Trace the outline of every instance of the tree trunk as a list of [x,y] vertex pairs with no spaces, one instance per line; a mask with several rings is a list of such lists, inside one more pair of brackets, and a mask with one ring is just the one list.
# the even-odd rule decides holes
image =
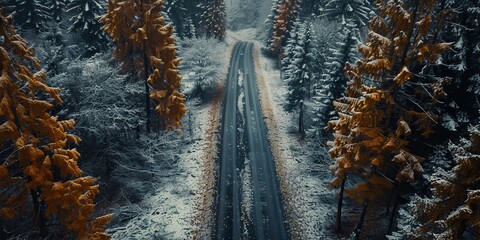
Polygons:
[[[146,122],[146,129],[147,133],[151,133],[151,119],[150,114],[151,116],[150,109],[151,111],[150,102],[150,93],[148,81],[147,82],[149,75],[149,65],[148,61],[147,50],[146,51],[147,45],[146,40],[144,40],[143,45],[144,45],[143,54],[144,72],[145,92],[146,96],[145,100]],[[140,1],[141,3],[142,21],[142,25],[144,25],[145,18],[144,3],[143,1]]]
[[364,204],[360,218],[358,223],[354,230],[353,235],[353,239],[355,240],[359,240],[360,238],[362,228],[366,213],[368,205],[368,200],[366,200]]
[[398,196],[396,191],[393,199],[394,203],[392,211],[389,222],[388,229],[388,230],[387,234],[391,234],[394,222],[395,222],[395,218],[397,213],[398,203]]
[[147,81],[148,79],[149,74],[148,73],[148,60],[145,52],[144,54],[144,70],[145,78],[144,76],[145,86],[145,93],[146,99],[145,97],[146,110],[145,108],[146,114],[146,129],[147,133],[150,133],[151,129],[151,125],[150,108],[150,96],[149,85]]
[[343,199],[344,189],[345,184],[347,175],[346,174],[342,181],[341,188],[340,190],[338,203],[337,210],[335,228],[336,232],[341,232],[341,215],[343,203]]
[[299,122],[298,121],[299,127],[300,138],[303,139],[305,138],[305,132],[303,120],[303,101],[300,105]]
[[387,208],[386,215],[389,215],[390,211],[391,202],[393,198],[394,194],[395,195],[398,185],[396,183],[395,185],[392,189],[392,191],[391,191],[389,196]]
[[46,238],[47,234],[48,234],[44,218],[40,208],[40,203],[38,197],[38,192],[34,190],[30,190],[31,195],[34,207],[33,218],[34,223],[40,228],[40,233],[42,237],[42,238]]

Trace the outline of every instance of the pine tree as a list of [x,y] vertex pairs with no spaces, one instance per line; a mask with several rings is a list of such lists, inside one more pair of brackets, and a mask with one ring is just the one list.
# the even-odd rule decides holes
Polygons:
[[39,0],[19,0],[21,1],[10,0],[7,4],[7,8],[9,11],[9,13],[15,12],[15,22],[21,26],[28,29],[34,29],[37,34],[41,31],[46,29],[47,27],[46,25],[49,20],[51,20],[51,16],[50,9],[45,5],[45,1]]
[[[420,143],[412,140],[428,137],[433,131],[433,124],[436,117],[430,111],[439,97],[443,95],[442,87],[443,79],[421,75],[422,66],[439,59],[439,54],[449,48],[450,44],[444,43],[431,43],[430,30],[440,26],[431,25],[436,1],[432,0],[418,1],[414,0],[404,1],[376,1],[380,13],[370,21],[370,30],[365,44],[358,46],[362,57],[354,66],[347,64],[345,70],[349,81],[345,97],[335,100],[334,105],[338,112],[340,119],[329,122],[329,127],[334,130],[334,140],[328,144],[332,147],[329,153],[336,163],[331,167],[336,176],[330,185],[343,188],[347,174],[358,174],[365,180],[345,192],[353,199],[364,204],[364,213],[367,208],[368,202],[375,199],[387,190],[403,182],[413,182],[423,170],[421,164],[422,158],[410,150],[411,145]],[[340,196],[337,220],[337,229],[341,224],[340,217],[342,200]],[[360,233],[363,217],[354,231],[358,238]],[[397,204],[395,195],[394,214]]]
[[332,104],[333,100],[344,96],[347,80],[343,72],[347,62],[354,63],[357,53],[356,47],[360,40],[361,30],[367,23],[371,9],[367,2],[363,0],[350,0],[346,1],[334,0],[329,0],[325,5],[320,12],[320,16],[326,17],[335,21],[341,22],[341,27],[339,34],[341,39],[337,44],[336,48],[331,48],[328,53],[325,69],[329,69],[322,74],[321,83],[317,90],[320,95],[316,98],[319,108],[317,113],[319,117],[318,126],[321,138],[326,136],[322,133],[328,122],[332,118],[337,117]]
[[[84,176],[77,163],[80,155],[76,149],[69,147],[79,143],[80,139],[71,133],[75,124],[73,120],[59,121],[57,117],[48,113],[54,106],[50,101],[56,104],[63,102],[59,96],[59,89],[50,87],[45,83],[46,73],[42,70],[35,70],[40,68],[40,63],[33,53],[33,49],[27,47],[27,43],[17,34],[13,26],[11,18],[4,17],[0,10],[0,160],[0,216],[5,220],[11,219],[30,209],[29,205],[33,203],[33,222],[39,226],[41,234],[45,237],[48,231],[46,223],[46,217],[58,216],[62,225],[68,230],[76,233],[78,239],[109,239],[103,228],[110,219],[109,215],[94,219],[90,218],[95,208],[94,200],[99,191],[99,186],[94,184],[94,178]],[[46,203],[46,209],[42,206]],[[43,96],[49,99],[44,100]]]
[[175,39],[173,35],[173,26],[170,25],[166,26],[164,18],[161,14],[163,7],[163,1],[145,0],[134,1],[122,0],[109,1],[107,14],[102,17],[100,21],[105,24],[102,29],[110,35],[112,39],[116,42],[117,46],[114,52],[116,58],[122,62],[123,67],[131,71],[140,72],[143,70],[143,74],[145,83],[147,124],[146,128],[149,133],[151,127],[150,110],[150,98],[157,102],[156,110],[162,123],[160,127],[168,130],[181,125],[181,118],[186,114],[186,109],[184,105],[185,97],[179,92],[181,76],[178,73],[178,66],[181,60],[176,57],[176,52]]
[[66,4],[65,1],[67,0],[51,0],[50,7],[50,12],[52,13],[52,17],[56,22],[60,22],[62,19],[64,13],[64,9]]
[[321,137],[326,137],[325,127],[327,126],[328,121],[337,116],[333,105],[333,101],[344,96],[347,83],[347,79],[343,71],[347,63],[354,62],[358,54],[356,47],[360,41],[357,36],[358,31],[354,33],[354,26],[348,25],[342,28],[338,34],[339,41],[335,43],[335,46],[329,49],[326,54],[326,60],[323,67],[324,71],[321,75],[319,83],[316,87],[317,96],[315,97],[315,101],[318,107],[316,114],[318,115],[318,126]]
[[259,0],[240,0],[231,4],[233,5],[228,9],[229,11],[227,14],[229,20],[228,25],[232,30],[235,30],[245,28],[252,28],[256,27],[259,16],[260,4]]
[[192,27],[196,30],[195,31],[194,37],[201,37],[205,35],[205,31],[203,21],[204,21],[203,16],[203,15],[205,11],[205,7],[203,3],[204,1],[200,1],[200,4],[196,1],[185,1],[184,3],[186,8],[189,13],[189,18],[191,19],[192,23],[190,27],[194,26]]
[[101,29],[102,24],[98,22],[100,14],[104,12],[104,8],[98,0],[80,0],[76,1],[73,1],[68,4],[68,13],[73,13],[74,15],[69,19],[72,24],[69,28],[69,31],[80,31],[82,40],[86,43],[87,47],[86,51],[84,55],[87,57],[91,56],[105,48],[108,42],[105,33]]
[[299,110],[299,117],[298,121],[300,137],[304,138],[305,134],[303,119],[304,107],[304,101],[310,97],[311,88],[311,84],[314,80],[315,62],[314,55],[315,57],[311,36],[311,22],[302,22],[298,19],[292,27],[291,37],[286,48],[286,54],[289,54],[281,61],[284,65],[281,71],[285,72],[285,79],[288,85],[287,103],[284,108],[288,111]]
[[184,0],[168,0],[165,8],[166,12],[173,23],[174,24],[177,35],[180,39],[184,39],[185,37],[190,38],[192,37],[189,26],[191,23],[187,22],[189,21],[188,14],[187,10],[184,5]]
[[449,150],[453,153],[456,165],[453,169],[446,171],[442,169],[438,169],[431,177],[433,197],[429,198],[416,198],[414,211],[421,225],[419,229],[414,233],[407,234],[407,237],[418,239],[447,239],[445,240],[463,239],[464,233],[468,230],[476,237],[480,236],[480,227],[478,224],[480,220],[480,189],[478,185],[478,179],[480,179],[480,124],[469,128],[470,136],[470,140],[462,139],[459,144],[449,143]]
[[306,17],[313,16],[315,17],[319,15],[321,8],[322,10],[325,4],[324,1],[326,0],[301,0],[300,3],[301,10],[300,15],[302,17]]
[[299,8],[296,0],[284,0],[282,5],[280,5],[277,11],[278,13],[275,17],[274,31],[270,46],[270,51],[275,55],[281,60],[283,57],[284,52],[283,48],[286,44],[286,42],[289,37],[289,32],[291,29],[292,24],[295,20],[298,14]]
[[320,15],[326,17],[336,18],[340,18],[342,25],[346,25],[350,22],[355,24],[358,28],[362,26],[366,26],[368,22],[369,16],[371,9],[368,2],[365,0],[329,0],[325,5],[321,11]]
[[205,6],[205,10],[202,16],[202,21],[205,26],[206,32],[206,36],[209,38],[215,38],[221,40],[225,39],[225,33],[226,29],[225,22],[225,4],[224,0],[209,0]]
[[480,16],[480,4],[478,1],[456,0],[446,0],[439,3],[437,16],[444,16],[436,21],[445,21],[445,28],[438,32],[435,36],[440,40],[446,42],[453,42],[452,50],[445,54],[439,63],[426,70],[433,73],[438,76],[444,76],[452,78],[446,87],[447,97],[443,100],[444,104],[437,110],[442,118],[439,120],[444,130],[443,135],[452,135],[461,133],[466,131],[471,121],[474,121],[480,117],[477,110],[479,105],[477,100],[480,92],[474,89],[478,89],[478,76],[480,76],[480,36],[474,31],[480,27],[478,20]]

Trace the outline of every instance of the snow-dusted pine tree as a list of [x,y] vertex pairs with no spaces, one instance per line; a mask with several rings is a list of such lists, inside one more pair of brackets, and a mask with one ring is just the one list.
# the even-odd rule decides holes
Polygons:
[[349,0],[345,1],[335,0],[329,0],[321,10],[319,15],[342,23],[338,34],[340,39],[335,46],[329,49],[326,55],[327,60],[324,66],[324,71],[317,86],[318,95],[316,99],[319,108],[317,113],[318,117],[317,127],[321,137],[326,137],[324,129],[331,118],[336,116],[332,102],[333,100],[344,96],[347,80],[343,72],[347,62],[353,63],[358,53],[356,48],[361,39],[361,29],[364,28],[368,20],[371,9],[369,3],[363,0]]
[[191,31],[191,23],[189,19],[189,14],[184,4],[185,0],[166,0],[165,11],[173,23],[175,27],[176,34],[180,39],[189,38],[194,36]]
[[347,24],[346,26],[341,28],[337,35],[340,41],[336,42],[334,46],[328,49],[325,55],[326,60],[323,65],[323,69],[324,71],[319,78],[318,84],[316,84],[316,95],[314,99],[318,107],[317,112],[318,120],[317,127],[319,132],[319,136],[323,138],[326,137],[325,127],[326,127],[329,120],[338,115],[334,110],[333,101],[343,96],[344,96],[347,83],[347,79],[344,73],[344,69],[347,63],[354,63],[358,54],[356,47],[360,40],[358,37],[358,31],[354,32],[355,26]]
[[371,8],[370,3],[366,0],[327,0],[324,7],[321,9],[320,16],[337,18],[342,22],[342,26],[352,22],[358,27],[362,26],[366,26],[370,17]]
[[202,21],[205,27],[206,33],[207,38],[215,38],[222,41],[225,37],[226,26],[225,21],[225,4],[224,0],[207,0],[207,2],[204,6],[204,11],[202,15]]
[[258,22],[260,7],[260,0],[240,0],[235,2],[231,5],[227,14],[228,20],[228,25],[230,29],[235,30],[237,29],[252,28],[256,27]]
[[60,22],[62,19],[63,15],[65,11],[66,1],[68,0],[51,0],[51,2],[49,6],[50,12],[52,15],[53,20]]
[[477,100],[480,93],[477,79],[480,75],[480,36],[472,29],[479,29],[480,25],[478,20],[480,16],[480,2],[476,1],[456,0],[447,0],[441,2],[437,9],[437,15],[441,17],[437,21],[442,21],[445,26],[442,30],[438,32],[435,36],[445,42],[455,42],[452,46],[452,51],[447,52],[438,63],[425,70],[438,76],[443,76],[451,78],[446,87],[446,97],[438,111],[441,118],[439,120],[443,128],[443,135],[453,135],[467,131],[470,122],[478,119],[479,115],[477,110],[480,106]]
[[288,86],[288,92],[285,107],[287,111],[299,110],[299,115],[298,124],[301,137],[305,136],[303,117],[304,113],[304,101],[310,97],[311,88],[311,84],[314,80],[314,72],[316,71],[315,50],[313,47],[311,30],[312,30],[311,22],[302,22],[298,19],[293,25],[291,35],[286,48],[286,54],[289,54],[283,60],[282,70],[285,74],[284,78],[287,82]]
[[5,6],[9,13],[15,13],[15,24],[19,24],[18,25],[28,29],[33,29],[37,34],[41,31],[47,29],[47,22],[52,19],[52,14],[49,7],[47,6],[48,2],[40,0],[19,0],[21,1],[13,0],[7,0]]
[[81,32],[81,37],[83,41],[86,45],[86,51],[84,55],[88,57],[106,48],[108,41],[105,33],[101,30],[102,24],[98,21],[101,15],[105,10],[103,4],[98,0],[77,0],[71,2],[67,5],[68,9],[67,12],[74,15],[69,19],[72,24],[69,28],[69,31],[74,31]]
[[461,239],[465,236],[477,237],[480,236],[480,227],[478,223],[480,222],[480,188],[478,184],[480,177],[480,125],[469,127],[470,139],[461,139],[458,144],[449,143],[449,150],[453,155],[457,165],[452,169],[447,171],[443,169],[439,169],[431,176],[430,181],[432,185],[433,196],[429,198],[423,198],[417,197],[414,201],[413,210],[416,214],[417,220],[420,224],[417,230],[410,232],[404,232],[407,238],[418,239],[444,239],[448,240]]
[[182,50],[182,69],[189,73],[187,77],[194,85],[191,92],[189,93],[189,97],[199,97],[204,100],[211,99],[214,88],[215,90],[216,83],[220,77],[221,69],[223,65],[221,56],[226,49],[225,43],[219,42],[215,39],[200,38],[196,39],[186,40],[182,44],[186,46]]

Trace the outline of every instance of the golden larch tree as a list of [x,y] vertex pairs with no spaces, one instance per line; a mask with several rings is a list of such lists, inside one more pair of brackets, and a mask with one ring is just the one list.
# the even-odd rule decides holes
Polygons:
[[48,114],[54,105],[63,102],[59,96],[59,89],[50,87],[45,83],[46,72],[40,69],[40,64],[33,51],[14,29],[11,16],[5,18],[0,9],[0,217],[7,220],[32,210],[33,222],[40,227],[41,234],[45,236],[48,231],[46,223],[48,217],[58,217],[62,225],[72,232],[76,233],[77,239],[108,239],[109,235],[104,232],[104,227],[110,219],[110,215],[92,219],[92,215],[95,207],[94,199],[99,192],[99,188],[92,177],[84,176],[77,163],[80,154],[76,149],[70,147],[80,142],[80,138],[70,133],[74,128],[74,120],[61,121],[55,116]]
[[431,31],[439,27],[432,24],[436,0],[412,0],[404,1],[376,0],[379,15],[371,19],[369,30],[365,44],[358,46],[362,57],[355,65],[346,64],[345,73],[349,80],[345,97],[335,100],[334,105],[339,115],[339,119],[329,122],[329,128],[334,131],[334,140],[328,143],[331,147],[330,154],[336,163],[331,167],[336,176],[330,185],[341,188],[336,225],[339,230],[341,223],[341,206],[346,175],[352,173],[360,176],[364,181],[345,191],[348,196],[365,205],[356,231],[359,231],[369,202],[384,194],[386,190],[405,182],[413,182],[418,174],[423,171],[421,164],[422,159],[410,150],[412,135],[416,138],[428,137],[433,130],[435,116],[429,111],[438,97],[441,97],[443,93],[441,85],[444,80],[428,76],[424,76],[420,73],[423,66],[438,59],[440,53],[450,47],[447,43],[432,43]]
[[283,58],[283,48],[286,43],[290,29],[297,16],[299,9],[298,4],[296,0],[284,0],[282,4],[278,6],[277,13],[279,14],[275,17],[273,29],[274,27],[273,39],[269,42],[271,42],[270,47],[270,51],[281,59]]
[[185,97],[179,92],[181,76],[179,74],[178,67],[181,59],[176,57],[175,39],[173,33],[173,26],[166,24],[162,12],[164,1],[160,0],[113,0],[108,2],[108,11],[100,20],[104,25],[102,29],[116,42],[117,46],[114,52],[116,59],[122,62],[125,69],[143,74],[145,84],[146,100],[145,98],[147,121],[147,132],[150,132],[151,125],[150,108],[150,99],[156,100],[157,105],[155,109],[159,116],[162,129],[170,130],[181,125],[181,118],[185,115],[187,110],[184,105]]

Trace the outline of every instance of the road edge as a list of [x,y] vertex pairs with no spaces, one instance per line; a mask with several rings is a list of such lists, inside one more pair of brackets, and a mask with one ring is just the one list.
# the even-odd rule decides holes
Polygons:
[[[208,123],[204,133],[205,138],[204,139],[203,146],[204,151],[201,157],[201,174],[202,176],[199,182],[200,190],[200,196],[195,204],[196,212],[192,220],[193,222],[192,239],[211,239],[213,231],[215,227],[215,199],[217,192],[216,186],[218,159],[220,134],[224,95],[225,82],[228,76],[228,72],[229,64],[226,68],[226,73],[219,77],[215,91],[215,96],[210,103],[211,105],[208,111]],[[235,43],[229,45],[229,47],[225,54],[227,55],[225,59],[227,64],[229,63]]]
[[292,239],[300,239],[301,237],[298,230],[302,228],[299,225],[300,221],[298,221],[299,215],[295,209],[293,193],[291,190],[291,186],[288,182],[286,162],[285,159],[291,159],[289,152],[284,150],[283,143],[280,141],[281,137],[279,133],[279,128],[276,120],[277,114],[274,113],[273,103],[270,94],[270,90],[268,85],[265,81],[265,76],[260,72],[261,65],[259,53],[259,46],[254,43],[253,53],[255,72],[260,98],[260,103],[266,125],[267,125],[268,138],[275,164],[276,173],[280,186],[282,201],[284,208],[287,229]]

